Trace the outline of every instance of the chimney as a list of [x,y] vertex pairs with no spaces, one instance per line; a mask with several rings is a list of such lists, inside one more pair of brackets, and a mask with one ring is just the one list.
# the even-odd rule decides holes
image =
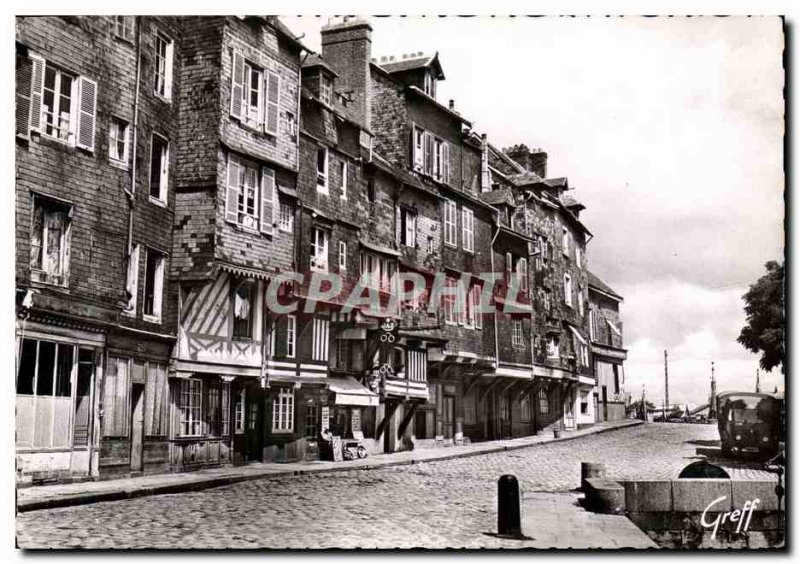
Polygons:
[[448,106],[451,111],[455,111],[455,107],[454,100],[450,98]]
[[547,153],[539,149],[529,150],[525,144],[516,145],[504,151],[508,156],[524,167],[526,171],[535,173],[542,178],[546,178],[547,170]]
[[356,118],[365,128],[369,129],[371,108],[369,92],[371,49],[371,36],[372,28],[366,20],[358,18],[351,19],[347,18],[343,21],[324,26],[321,31],[322,45],[322,56],[340,75],[337,81],[342,91],[352,91],[353,102],[352,107]]

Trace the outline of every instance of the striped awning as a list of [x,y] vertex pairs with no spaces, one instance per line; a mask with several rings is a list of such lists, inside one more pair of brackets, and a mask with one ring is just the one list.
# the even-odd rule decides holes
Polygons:
[[358,382],[351,376],[345,377],[333,377],[328,380],[328,389],[335,394],[334,403],[337,405],[362,406],[375,406],[379,405],[379,396]]

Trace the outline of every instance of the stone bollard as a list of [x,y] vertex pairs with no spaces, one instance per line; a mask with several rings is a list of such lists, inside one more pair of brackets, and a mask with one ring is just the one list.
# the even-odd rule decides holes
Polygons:
[[521,537],[521,524],[520,503],[519,486],[518,481],[514,475],[502,475],[498,481],[498,536]]
[[589,462],[581,462],[581,482],[580,491],[586,492],[587,487],[586,480],[594,478],[606,478],[606,464]]

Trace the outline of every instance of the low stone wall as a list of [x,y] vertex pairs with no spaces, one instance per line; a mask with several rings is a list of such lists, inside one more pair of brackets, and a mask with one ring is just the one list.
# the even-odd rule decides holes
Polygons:
[[[784,535],[774,481],[744,481],[725,479],[613,480],[601,477],[587,479],[585,488],[587,508],[604,513],[619,513],[620,504],[624,504],[624,511],[633,522],[660,546],[666,548],[773,548],[782,544]],[[624,490],[624,501],[620,501],[620,487]]]

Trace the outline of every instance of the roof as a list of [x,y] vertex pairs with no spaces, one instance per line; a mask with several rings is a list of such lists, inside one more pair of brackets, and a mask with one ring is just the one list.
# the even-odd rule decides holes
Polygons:
[[558,178],[544,179],[544,183],[551,187],[556,187],[568,189],[568,179],[565,177],[559,177]]
[[407,92],[412,92],[429,101],[436,107],[450,115],[452,117],[462,122],[468,126],[472,127],[472,122],[463,117],[462,115],[455,111],[440,103],[434,98],[417,87],[412,85],[405,88]]
[[509,175],[508,178],[514,185],[520,187],[543,182],[543,179],[535,173],[529,171],[525,171],[517,174]]
[[333,68],[328,65],[321,55],[317,54],[311,54],[304,60],[302,64],[302,68],[310,68],[319,67],[323,68],[336,77],[341,76]]
[[393,56],[389,58],[383,57],[379,60],[373,57],[372,62],[380,66],[387,72],[392,74],[412,70],[423,68],[432,67],[438,80],[444,80],[445,78],[441,65],[438,58],[438,51],[432,55],[420,52],[418,53],[405,54],[399,59]]
[[585,209],[585,206],[576,199],[573,194],[568,192],[564,192],[561,197],[561,201],[564,206],[570,208],[574,208]]
[[293,32],[276,16],[267,16],[271,19],[277,32],[286,38],[298,48],[309,53],[315,53],[313,51],[303,44],[300,40],[303,36],[295,36]]
[[588,283],[590,288],[594,288],[602,292],[620,300],[622,302],[623,298],[604,282],[592,272],[588,270]]
[[489,150],[493,152],[497,157],[516,170],[521,173],[525,171],[524,167],[515,161],[510,157],[490,143],[487,143]]
[[491,205],[496,205],[500,204],[509,205],[514,205],[513,196],[510,189],[501,189],[488,192],[481,193],[479,197],[484,202]]

